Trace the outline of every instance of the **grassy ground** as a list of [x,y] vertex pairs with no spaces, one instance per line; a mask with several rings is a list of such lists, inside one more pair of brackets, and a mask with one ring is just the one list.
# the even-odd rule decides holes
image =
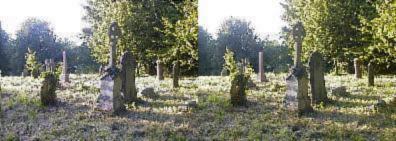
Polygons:
[[[2,87],[1,102],[2,111],[0,140],[11,139],[31,140],[35,139],[46,140],[112,140],[123,139],[146,140],[213,140],[298,140],[302,139],[323,140],[394,140],[396,136],[396,114],[389,112],[376,112],[369,107],[381,99],[390,99],[396,92],[396,76],[381,76],[376,79],[376,86],[370,88],[366,84],[367,78],[355,80],[352,75],[334,76],[326,76],[326,85],[328,89],[329,97],[336,102],[330,105],[316,105],[314,114],[299,118],[295,113],[289,112],[282,107],[282,103],[285,90],[285,74],[266,74],[271,82],[265,83],[255,82],[258,86],[248,91],[249,106],[234,108],[229,104],[229,82],[228,77],[210,77],[184,78],[181,82],[181,89],[171,89],[171,80],[167,79],[161,82],[157,82],[154,77],[144,77],[136,79],[138,87],[153,86],[160,95],[158,99],[142,98],[150,104],[141,106],[132,104],[128,105],[128,113],[118,117],[95,110],[96,99],[99,93],[98,84],[98,77],[94,75],[71,75],[72,84],[58,91],[58,106],[52,107],[44,107],[40,105],[38,93],[40,86],[40,80],[35,80],[31,78],[11,77],[2,77],[0,82]],[[342,97],[331,95],[330,89],[338,86],[346,86],[351,95]],[[187,100],[198,100],[198,107],[193,109],[185,109],[184,105]]]

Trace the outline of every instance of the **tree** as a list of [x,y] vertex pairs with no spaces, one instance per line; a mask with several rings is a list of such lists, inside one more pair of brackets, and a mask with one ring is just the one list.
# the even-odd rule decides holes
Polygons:
[[37,53],[33,51],[29,48],[28,47],[28,52],[26,54],[26,63],[25,68],[28,70],[32,77],[37,78],[40,74],[39,70],[40,66],[37,62],[36,54]]
[[[364,53],[366,54],[363,59],[367,62],[370,60],[372,60],[380,66],[385,66],[380,68],[390,68],[395,71],[396,67],[396,52],[395,48],[396,42],[396,0],[381,0],[372,4],[377,6],[377,14],[379,15],[372,19],[367,18],[363,19],[364,21],[361,31],[367,34],[372,35],[367,38],[363,39],[370,43],[366,49],[365,47]],[[390,70],[389,70],[389,72],[395,72]],[[386,69],[380,69],[383,71]]]
[[28,47],[34,52],[36,52],[37,62],[44,62],[44,60],[52,58],[56,60],[61,60],[61,52],[62,48],[60,46],[56,36],[53,31],[48,22],[33,18],[31,18],[22,23],[21,29],[17,31],[16,36],[14,43],[15,44],[11,50],[14,53],[11,57],[12,62],[10,62],[13,74],[19,74],[23,71],[25,64],[25,55],[28,51]]
[[164,57],[165,62],[174,62],[171,60],[179,61],[182,68],[186,68],[189,72],[190,75],[197,74],[198,68],[198,13],[197,9],[198,5],[198,0],[194,0],[192,1],[186,1],[178,6],[180,13],[184,13],[179,20],[173,23],[169,20],[165,18],[163,19],[164,29],[163,31],[165,39],[163,40],[164,44],[170,46],[163,55],[170,57]]
[[[231,17],[225,20],[222,24],[217,34],[217,48],[219,49],[218,53],[219,53],[218,57],[222,58],[225,52],[226,48],[235,53],[235,59],[239,61],[239,60],[246,59],[253,64],[258,64],[258,52],[263,49],[261,43],[260,38],[255,34],[253,26],[252,28],[251,23],[245,20],[244,20]],[[255,65],[254,69],[256,70],[259,68]],[[225,62],[220,62],[222,65]]]
[[[108,60],[107,56],[108,52],[108,41],[107,30],[111,22],[115,21],[119,24],[122,34],[118,45],[117,56],[120,56],[122,52],[130,49],[137,58],[138,64],[148,64],[146,67],[153,69],[155,65],[154,63],[158,58],[163,59],[162,57],[167,57],[170,46],[164,42],[165,36],[164,30],[165,32],[164,18],[171,24],[176,23],[181,18],[185,17],[186,13],[184,12],[191,13],[188,11],[183,11],[184,4],[188,4],[192,1],[162,0],[128,1],[120,1],[114,2],[111,0],[88,0],[88,5],[84,6],[86,13],[84,18],[90,25],[91,30],[93,34],[88,41],[88,45],[91,49],[92,55],[99,63],[106,64]],[[194,58],[194,55],[189,57]]]
[[[221,72],[217,72],[216,67],[214,62],[220,61],[218,60],[214,60],[215,55],[216,51],[215,41],[208,31],[203,28],[204,27],[199,26],[198,41],[198,52],[199,64],[198,71],[199,75],[211,75],[218,74]],[[220,69],[222,68],[217,68]]]
[[1,73],[3,73],[8,74],[9,68],[8,66],[9,62],[8,58],[7,57],[7,50],[9,46],[9,38],[6,32],[2,29],[1,22],[0,23],[0,61],[0,67]]
[[[317,0],[313,1],[299,0],[287,0],[281,5],[285,8],[285,13],[282,18],[290,25],[298,21],[303,22],[306,30],[306,36],[303,45],[303,60],[306,61],[309,56],[313,51],[317,51],[321,52],[329,63],[334,63],[334,66],[337,66],[338,62],[345,62],[351,64],[348,66],[351,66],[353,58],[361,56],[364,56],[364,49],[368,43],[362,39],[368,36],[362,33],[359,29],[362,25],[361,17],[371,18],[374,16],[375,10],[373,6],[365,0],[352,0],[348,1],[342,0]],[[292,47],[292,42],[289,26],[284,29],[284,37],[287,41],[289,47]],[[338,67],[335,67],[335,69],[338,74]]]

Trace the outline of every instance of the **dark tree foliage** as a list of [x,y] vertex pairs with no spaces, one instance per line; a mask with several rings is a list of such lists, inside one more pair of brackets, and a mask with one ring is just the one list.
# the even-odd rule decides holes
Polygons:
[[[156,59],[161,59],[168,67],[175,59],[181,59],[181,67],[188,70],[182,71],[188,74],[196,72],[197,68],[197,44],[194,38],[197,38],[198,27],[197,22],[198,18],[193,18],[197,13],[197,0],[180,1],[178,0],[127,0],[120,1],[106,0],[88,0],[88,4],[84,7],[86,14],[84,18],[90,25],[92,35],[87,39],[88,45],[91,49],[93,57],[102,64],[106,64],[108,60],[107,56],[108,52],[108,42],[107,29],[109,24],[113,21],[117,21],[120,27],[122,34],[118,45],[117,56],[120,56],[123,51],[130,50],[137,56],[137,62],[149,72],[154,72]],[[195,60],[185,58],[195,58]],[[180,52],[176,53],[178,49]]]
[[2,74],[8,74],[9,72],[9,61],[7,57],[7,48],[9,45],[9,38],[7,33],[2,29],[1,22],[0,23],[0,69]]

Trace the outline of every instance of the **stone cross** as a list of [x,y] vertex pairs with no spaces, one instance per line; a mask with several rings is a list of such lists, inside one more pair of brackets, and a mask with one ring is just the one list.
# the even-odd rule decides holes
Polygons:
[[173,75],[172,73],[173,77],[173,88],[175,88],[179,87],[179,81],[180,69],[180,65],[179,61],[175,61],[173,67]]
[[368,65],[368,85],[370,86],[374,86],[374,74],[375,76],[374,71],[374,66],[372,61],[370,61],[370,63]]
[[311,86],[312,102],[312,103],[319,104],[322,102],[325,103],[329,102],[328,101],[327,93],[325,85],[324,70],[324,64],[323,57],[319,52],[316,52],[312,53],[310,58],[309,61],[310,82]]
[[354,61],[355,76],[355,78],[359,79],[362,78],[361,64],[362,64],[360,60],[361,59],[355,58]]
[[125,101],[129,103],[136,102],[137,102],[137,93],[135,81],[135,76],[136,60],[132,53],[129,51],[127,51],[122,54],[120,62],[121,62],[121,74],[122,84],[122,88],[121,90],[124,95]]
[[295,43],[295,55],[294,66],[291,71],[289,76],[286,79],[286,84],[287,88],[286,93],[284,100],[285,106],[288,110],[295,111],[297,111],[299,115],[305,114],[308,113],[313,112],[313,109],[311,105],[311,101],[309,96],[308,95],[308,78],[307,74],[306,69],[302,64],[301,61],[301,57],[302,43],[304,36],[305,32],[301,21],[293,26],[293,36]]
[[63,51],[62,56],[63,54],[63,61],[62,68],[61,81],[64,83],[66,83],[70,82],[69,78],[69,74],[67,68],[68,68],[67,63],[67,58],[66,51]]
[[157,65],[157,80],[164,80],[163,71],[163,66],[161,65],[163,65],[161,61],[159,60],[156,61]]
[[115,56],[117,40],[119,35],[118,27],[116,22],[113,22],[110,27],[109,29],[110,47],[110,56],[109,65],[106,69],[105,74],[101,79],[100,90],[100,94],[97,100],[97,108],[104,111],[111,111],[116,115],[122,114],[126,109],[125,105],[124,104],[124,97],[122,91],[122,80],[120,71],[115,65]]
[[120,31],[117,23],[116,22],[112,22],[109,29],[108,33],[109,37],[110,51],[110,55],[109,66],[107,67],[114,67],[116,62],[115,58],[116,54],[116,47],[117,43],[120,33]]
[[267,82],[268,80],[266,78],[264,68],[264,54],[263,52],[259,52],[259,69],[258,80],[261,82]]

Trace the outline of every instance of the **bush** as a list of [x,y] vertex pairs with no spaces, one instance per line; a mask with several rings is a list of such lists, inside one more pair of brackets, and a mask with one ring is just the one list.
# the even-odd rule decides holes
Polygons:
[[40,93],[40,97],[41,103],[45,106],[52,105],[56,104],[56,93],[55,93],[58,82],[56,75],[52,72],[45,72],[43,73],[42,73],[41,77],[45,79],[43,80]]

